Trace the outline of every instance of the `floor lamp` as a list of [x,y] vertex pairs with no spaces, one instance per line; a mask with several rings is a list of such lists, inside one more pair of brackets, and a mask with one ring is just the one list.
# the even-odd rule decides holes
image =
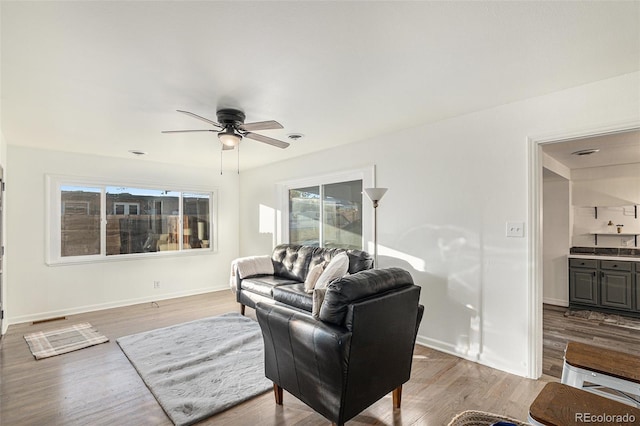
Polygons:
[[368,198],[373,202],[374,214],[374,267],[377,268],[378,266],[377,241],[377,208],[381,199],[385,194],[389,188],[365,188],[364,191]]

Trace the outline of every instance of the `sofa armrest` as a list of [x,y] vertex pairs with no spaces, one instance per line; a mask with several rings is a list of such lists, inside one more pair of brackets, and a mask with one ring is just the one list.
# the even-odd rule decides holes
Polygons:
[[314,406],[320,414],[327,415],[338,406],[343,395],[348,365],[352,333],[341,327],[319,321],[308,314],[284,306],[260,303],[256,304],[256,315],[262,331],[265,345],[265,376],[309,405]]
[[232,268],[233,270],[231,276],[231,281],[230,285],[233,291],[238,293],[241,289],[241,283],[242,279],[240,277],[238,270],[237,265],[233,265]]

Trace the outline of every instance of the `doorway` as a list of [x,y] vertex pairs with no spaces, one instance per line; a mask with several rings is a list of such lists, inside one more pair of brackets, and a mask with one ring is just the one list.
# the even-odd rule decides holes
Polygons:
[[0,167],[0,340],[4,334],[3,331],[4,309],[3,300],[3,286],[4,258],[4,253],[5,249],[4,244],[4,223],[3,219],[4,215],[4,191],[5,189],[3,167]]
[[[543,181],[545,170],[550,168],[553,172],[565,171],[564,179],[571,176],[571,167],[564,165],[561,159],[580,149],[576,147],[581,143],[592,144],[596,137],[601,144],[606,144],[608,137],[613,138],[624,133],[640,131],[640,123],[636,121],[631,123],[586,131],[580,133],[559,135],[553,137],[537,138],[530,138],[530,213],[529,218],[531,239],[529,249],[530,260],[529,287],[530,292],[529,333],[530,354],[529,363],[529,377],[538,378],[542,375],[543,355],[543,310],[545,273],[544,268],[544,207]],[[630,158],[624,157],[616,163],[615,156],[607,155],[609,159],[607,166],[628,163]],[[556,148],[565,148],[564,157],[556,153],[553,157],[547,154],[554,151],[562,151]],[[588,167],[598,167],[596,155]],[[640,137],[635,148],[640,156]],[[568,294],[565,299],[568,305]],[[640,163],[640,159],[634,161]]]

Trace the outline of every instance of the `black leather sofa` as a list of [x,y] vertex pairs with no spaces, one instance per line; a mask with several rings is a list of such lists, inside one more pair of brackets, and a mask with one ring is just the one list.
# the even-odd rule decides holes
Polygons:
[[388,393],[393,392],[393,408],[400,408],[402,385],[409,380],[416,336],[424,308],[419,303],[420,287],[414,285],[410,273],[399,268],[365,270],[329,283],[317,320],[308,312],[280,303],[257,302],[256,313],[263,335],[265,346],[265,376],[273,381],[276,404],[283,405],[283,388],[335,424],[342,425]]
[[349,258],[349,274],[353,274],[373,267],[373,259],[367,252],[356,250],[347,250],[336,248],[324,248],[300,245],[284,244],[275,247],[271,257],[274,270],[273,275],[259,275],[241,278],[239,273],[234,273],[234,288],[241,312],[244,316],[245,306],[255,308],[257,302],[280,302],[308,312],[312,312],[312,295],[304,291],[304,282],[308,273],[314,266],[325,261],[330,261],[336,254],[345,251]]

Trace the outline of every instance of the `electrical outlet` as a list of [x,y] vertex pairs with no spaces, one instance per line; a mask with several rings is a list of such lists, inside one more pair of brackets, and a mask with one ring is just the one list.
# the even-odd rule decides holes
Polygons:
[[524,237],[524,223],[522,222],[507,222],[506,225],[506,236],[509,237]]
[[156,289],[160,288],[160,281],[154,281],[153,284],[154,287],[152,288]]

